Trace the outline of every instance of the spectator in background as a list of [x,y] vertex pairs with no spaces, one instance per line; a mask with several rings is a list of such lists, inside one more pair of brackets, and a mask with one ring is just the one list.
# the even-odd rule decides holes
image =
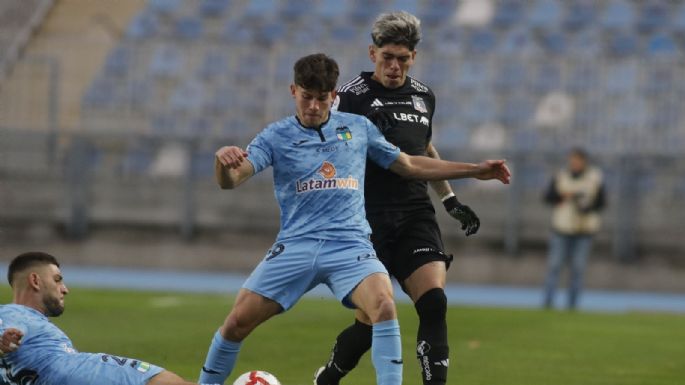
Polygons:
[[589,164],[587,153],[582,148],[574,148],[569,152],[567,168],[558,172],[550,183],[544,198],[548,204],[553,205],[552,230],[549,247],[547,275],[544,290],[544,307],[549,308],[553,306],[554,296],[561,268],[565,261],[569,260],[571,267],[571,275],[567,307],[572,310],[576,308],[580,295],[586,261],[591,249],[593,238],[600,228],[600,219],[599,212],[605,205],[605,192],[602,172]]

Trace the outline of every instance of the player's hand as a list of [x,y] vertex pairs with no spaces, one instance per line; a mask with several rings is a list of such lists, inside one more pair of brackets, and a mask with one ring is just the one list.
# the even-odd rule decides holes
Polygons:
[[509,169],[506,164],[506,160],[488,160],[478,164],[479,171],[475,177],[481,180],[490,180],[495,179],[500,181],[505,184],[509,184],[511,177],[511,173]]
[[397,120],[390,115],[389,113],[378,108],[374,108],[365,116],[378,127],[380,131],[384,133],[389,130],[393,128],[397,125]]
[[222,165],[231,169],[237,169],[243,162],[247,158],[248,154],[245,150],[235,146],[224,146],[217,151],[215,155]]
[[4,354],[10,353],[16,351],[21,343],[21,339],[23,338],[24,334],[20,330],[13,328],[9,328],[5,330],[0,339],[0,351]]
[[443,204],[448,214],[457,220],[462,224],[461,229],[465,231],[465,235],[468,236],[475,234],[479,230],[480,224],[480,220],[472,209],[468,206],[461,204],[455,196],[452,196],[444,201]]

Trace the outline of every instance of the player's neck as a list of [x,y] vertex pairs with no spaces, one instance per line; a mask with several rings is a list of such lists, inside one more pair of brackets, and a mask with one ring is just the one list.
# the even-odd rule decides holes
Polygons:
[[330,111],[329,111],[326,117],[320,124],[313,126],[304,125],[303,120],[296,112],[295,116],[296,120],[297,120],[299,125],[305,128],[309,129],[320,130],[323,126],[327,124],[330,119]]
[[45,316],[46,312],[40,301],[33,300],[33,296],[28,293],[22,292],[15,292],[13,297],[13,301],[12,303],[24,306],[35,310]]

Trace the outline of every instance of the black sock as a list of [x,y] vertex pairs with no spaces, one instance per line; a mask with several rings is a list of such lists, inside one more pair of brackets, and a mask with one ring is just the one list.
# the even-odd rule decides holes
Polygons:
[[419,318],[419,326],[417,338],[417,356],[421,370],[424,385],[445,385],[446,383],[449,361],[449,350],[447,334],[446,313],[446,297],[442,288],[436,288],[427,292],[414,304]]
[[330,358],[323,372],[318,376],[317,385],[337,385],[342,377],[343,377],[357,365],[361,357],[371,348],[372,338],[372,327],[357,320],[354,321],[356,322],[341,332],[338,336]]

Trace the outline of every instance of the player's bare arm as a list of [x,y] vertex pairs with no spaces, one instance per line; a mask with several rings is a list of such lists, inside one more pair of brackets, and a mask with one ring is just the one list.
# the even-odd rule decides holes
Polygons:
[[[450,185],[447,180],[438,180],[436,181],[430,181],[429,183],[431,187],[436,193],[441,198],[449,195],[454,194],[452,190]],[[427,145],[426,152],[427,156],[433,159],[441,159],[437,149],[433,146],[432,142]]]
[[247,159],[248,154],[241,148],[234,146],[225,146],[216,151],[215,164],[215,175],[218,183],[222,189],[233,189],[241,184],[251,177],[254,173],[254,169],[251,163]]
[[434,159],[424,156],[413,156],[402,152],[394,163],[390,164],[390,170],[403,177],[428,181],[436,181],[450,179],[474,178],[482,180],[488,180],[495,179],[500,181],[505,184],[510,184],[511,173],[504,160],[487,160],[478,164],[472,163],[452,162],[438,159]]

